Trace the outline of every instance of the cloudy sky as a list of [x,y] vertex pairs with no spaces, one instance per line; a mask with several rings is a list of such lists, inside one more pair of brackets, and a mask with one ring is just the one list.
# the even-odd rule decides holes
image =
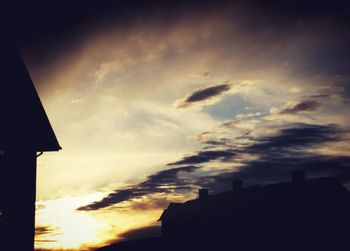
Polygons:
[[23,57],[63,149],[57,153],[46,153],[38,159],[37,202],[37,246],[53,248],[88,248],[126,239],[138,232],[152,232],[162,211],[170,201],[185,201],[196,197],[197,189],[205,186],[213,193],[230,189],[233,178],[243,178],[246,185],[287,181],[292,170],[305,170],[308,177],[335,175],[346,184],[349,180],[350,162],[349,127],[350,123],[349,48],[348,8],[340,2],[311,1],[307,4],[297,1],[282,5],[275,1],[210,1],[180,1],[175,4],[163,1],[118,1],[113,4],[107,2],[102,5],[87,4],[84,10],[77,6],[45,6],[47,11],[39,14],[21,30],[19,37]]

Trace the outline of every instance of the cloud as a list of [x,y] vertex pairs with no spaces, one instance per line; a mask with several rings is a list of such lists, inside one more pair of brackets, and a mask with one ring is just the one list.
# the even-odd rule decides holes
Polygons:
[[[337,125],[332,124],[322,125],[299,123],[293,124],[284,125],[279,129],[274,128],[273,132],[269,135],[263,135],[252,139],[250,135],[246,135],[251,144],[241,146],[237,144],[233,146],[237,148],[235,151],[236,155],[229,159],[220,159],[226,164],[239,164],[238,168],[233,168],[212,174],[210,171],[208,176],[201,176],[196,179],[198,186],[209,188],[212,193],[230,189],[232,180],[237,178],[244,179],[246,184],[261,184],[288,180],[292,170],[305,170],[309,177],[326,176],[333,175],[340,178],[344,182],[349,183],[350,163],[350,156],[346,155],[335,155],[325,152],[318,151],[319,147],[328,144],[328,148],[332,148],[332,144],[346,141],[348,131]],[[236,140],[234,139],[230,141],[233,145]],[[203,167],[206,163],[201,163]],[[228,140],[226,138],[223,144]],[[276,128],[276,125],[271,126]],[[248,154],[248,157],[243,157]]]
[[[170,165],[182,165],[197,164],[211,162],[209,161],[220,159],[224,161],[226,161],[236,155],[236,154],[237,153],[230,149],[226,149],[228,150],[217,150],[201,151],[194,155],[187,156],[185,157],[181,160],[171,163],[167,164]],[[212,144],[222,144],[218,141],[210,141],[207,143]]]
[[279,114],[295,114],[305,112],[312,112],[316,110],[322,106],[322,103],[318,101],[314,100],[307,100],[296,104],[290,107],[285,108],[280,111]]
[[272,154],[266,154],[257,160],[247,162],[240,170],[231,171],[219,174],[207,180],[205,184],[211,191],[216,192],[226,190],[234,179],[243,179],[245,184],[249,184],[250,185],[272,183],[290,180],[290,175],[293,170],[305,170],[307,177],[333,176],[337,177],[346,184],[349,184],[350,160],[350,156],[331,156],[319,154],[309,154],[291,155],[288,151]]
[[[43,22],[42,13],[34,15],[38,25],[26,24],[29,28],[25,33],[41,43],[32,42],[37,48],[24,50],[26,62],[59,138],[66,146],[62,153],[55,155],[44,155],[40,165],[38,197],[42,199],[95,192],[108,189],[110,193],[106,198],[86,206],[84,210],[95,210],[111,206],[128,208],[133,219],[132,210],[145,215],[145,210],[160,207],[176,193],[186,199],[193,195],[193,190],[203,186],[216,191],[230,187],[232,178],[240,175],[249,182],[279,181],[294,168],[314,168],[313,175],[343,165],[346,172],[347,157],[327,152],[342,137],[341,133],[314,126],[331,123],[349,125],[349,103],[339,103],[324,90],[318,96],[298,97],[313,93],[316,88],[325,85],[332,91],[337,86],[344,88],[341,95],[350,97],[348,52],[350,47],[347,22],[350,16],[338,3],[305,4],[301,1],[280,4],[275,1],[254,1],[218,1],[194,1],[190,8],[185,4],[180,8],[169,7],[169,1],[151,1],[165,3],[161,9],[156,6],[144,8],[143,4],[136,4],[115,12],[109,8],[110,18],[99,14],[97,18],[86,18],[94,23],[82,24],[83,29],[69,23],[61,29],[65,34],[63,39],[51,23]],[[279,107],[273,119],[266,121],[259,115],[248,121],[242,118],[219,129],[226,132],[202,136],[203,149],[198,149],[199,143],[188,140],[201,132],[210,130],[241,112],[268,112],[272,106]],[[241,81],[254,81],[254,88],[244,88],[234,95]],[[40,26],[53,33],[45,39],[34,31]],[[79,23],[82,18],[77,14],[78,8],[66,8]],[[135,111],[139,107],[144,108],[148,101],[154,113]],[[135,184],[129,182],[140,179],[140,173],[154,174]],[[302,99],[285,107],[279,106],[297,97]],[[311,99],[322,101],[322,106],[304,102]],[[330,144],[323,153],[316,149],[323,144]],[[345,15],[333,12],[335,6]],[[286,124],[297,120],[305,124]],[[177,110],[170,106],[176,100]],[[303,88],[288,91],[297,85]],[[177,169],[189,164],[192,168]],[[79,99],[84,99],[84,105],[79,105]],[[157,172],[162,165],[167,170]],[[192,190],[190,196],[183,191]],[[123,189],[117,184],[127,184]]]
[[50,233],[54,232],[55,229],[49,226],[37,226],[35,229],[35,234],[38,235],[43,235],[52,234]]
[[35,229],[35,242],[39,243],[48,242],[57,242],[57,240],[48,238],[53,235],[57,234],[57,228],[56,228],[49,226],[36,226]]
[[[235,140],[231,141],[232,146],[225,145],[228,139],[224,137],[222,146],[227,148],[219,150],[202,150],[197,153],[185,157],[180,160],[168,164],[168,166],[180,166],[161,171],[147,177],[145,181],[128,188],[116,190],[101,200],[82,207],[77,210],[96,210],[146,196],[156,196],[130,204],[134,208],[140,210],[164,206],[167,202],[163,194],[178,193],[182,190],[192,191],[200,187],[208,187],[215,192],[226,187],[234,177],[240,177],[254,183],[261,183],[275,181],[289,175],[292,170],[306,169],[311,175],[329,174],[337,170],[342,170],[343,177],[346,170],[350,170],[349,157],[345,156],[335,156],[324,154],[314,151],[323,144],[342,141],[347,131],[335,124],[322,125],[295,123],[274,130],[274,134],[261,136],[253,139],[248,135],[251,144],[243,145],[234,145]],[[212,166],[208,172],[203,169],[213,160],[232,167],[222,171]],[[238,164],[239,168],[232,168],[233,164]],[[256,157],[246,159],[247,155]],[[152,202],[155,198],[160,201]]]
[[179,100],[175,102],[175,106],[178,108],[186,108],[191,106],[195,104],[200,104],[204,105],[216,103],[222,95],[230,90],[232,86],[229,84],[219,84],[221,85],[217,85],[199,89],[190,94],[186,97],[183,99]]
[[[309,95],[303,95],[299,96],[296,100],[292,100],[287,102],[280,108],[274,106],[270,108],[268,116],[265,116],[265,119],[277,123],[277,121],[280,123],[291,123],[295,122],[325,124],[325,121],[333,121],[339,124],[345,125],[347,123],[338,119],[347,118],[341,114],[344,108],[345,99],[340,88],[330,88],[327,86],[323,87],[314,87]],[[334,115],[336,114],[338,120],[334,121]]]
[[277,131],[274,135],[259,137],[255,139],[253,144],[241,148],[238,152],[242,154],[248,154],[257,157],[250,159],[239,159],[240,154],[237,154],[236,158],[231,159],[232,162],[240,162],[241,167],[220,173],[211,177],[201,177],[196,180],[201,186],[208,187],[213,192],[217,192],[228,189],[233,179],[244,179],[245,183],[252,184],[261,184],[288,180],[292,170],[305,170],[308,177],[327,176],[335,176],[341,179],[345,183],[349,184],[350,162],[350,155],[333,155],[317,151],[318,147],[323,145],[346,141],[346,136],[349,132],[336,125],[320,125],[304,124],[298,123]]
[[111,193],[106,197],[99,201],[94,202],[88,205],[78,208],[78,210],[88,211],[92,210],[96,210],[114,205],[122,202],[127,201],[147,195],[158,193],[168,193],[173,192],[177,190],[184,189],[191,190],[193,185],[189,183],[186,179],[186,174],[194,172],[198,167],[194,166],[184,166],[160,171],[154,174],[147,177],[145,181],[133,186],[124,189],[116,190],[112,193]]
[[[340,156],[329,156],[313,151],[323,144],[333,142],[337,142],[343,140],[345,131],[338,126],[332,124],[328,125],[296,124],[292,127],[280,130],[276,135],[259,138],[256,143],[246,148],[245,151],[251,154],[259,154],[259,159],[248,162],[245,167],[241,169],[241,173],[248,173],[252,174],[254,170],[256,173],[255,177],[263,177],[270,174],[273,172],[278,173],[285,172],[289,172],[294,169],[312,169],[320,171],[331,162],[328,169],[334,168],[340,164],[335,165],[338,159],[343,158]],[[264,170],[262,169],[269,169],[270,171]]]
[[289,128],[281,129],[276,135],[270,136],[264,136],[258,139],[256,143],[244,150],[250,153],[263,153],[270,154],[269,150],[275,150],[275,151],[283,149],[299,150],[303,150],[307,147],[317,146],[325,142],[341,140],[341,135],[343,131],[339,126],[331,124],[329,125],[318,125],[298,123],[296,124],[291,124]]
[[[48,181],[68,176],[80,178],[70,181],[75,186],[83,187],[92,182],[85,182],[95,176],[94,182],[99,182],[94,188],[100,188],[112,182],[111,177],[118,177],[122,183],[131,179],[125,175],[135,169],[130,163],[138,153],[125,144],[131,142],[143,149],[154,149],[159,143],[152,134],[152,141],[145,139],[145,127],[151,132],[162,134],[170,127],[185,129],[161,145],[173,147],[175,139],[194,134],[185,123],[179,125],[157,115],[152,122],[148,113],[143,118],[139,112],[129,115],[117,110],[122,107],[130,114],[131,100],[139,106],[146,100],[155,101],[155,106],[166,105],[174,101],[174,96],[180,93],[182,99],[176,103],[178,108],[200,107],[220,101],[222,97],[232,93],[237,85],[221,82],[227,79],[234,83],[244,80],[261,80],[256,86],[247,92],[240,93],[248,100],[249,106],[264,108],[284,102],[289,89],[297,83],[303,83],[303,92],[307,93],[315,85],[333,83],[329,78],[340,71],[323,71],[330,63],[337,69],[342,65],[348,67],[347,61],[343,59],[346,53],[341,53],[340,61],[334,62],[339,53],[348,49],[348,40],[341,32],[341,28],[324,19],[322,27],[318,25],[318,16],[298,15],[292,18],[275,9],[272,13],[278,15],[266,15],[269,10],[265,12],[243,11],[239,9],[221,8],[229,11],[223,12],[213,9],[204,15],[181,12],[181,19],[177,19],[169,25],[158,15],[134,25],[126,32],[120,31],[118,26],[103,27],[80,44],[81,49],[68,51],[69,57],[56,56],[61,60],[52,60],[52,53],[47,54],[52,62],[58,62],[53,75],[49,68],[36,65],[37,60],[28,60],[35,81],[39,86],[52,83],[45,100],[49,100],[48,111],[60,111],[51,113],[56,120],[56,126],[67,129],[60,132],[67,142],[77,142],[75,148],[83,150],[74,152],[70,156],[61,155],[66,164],[50,169],[40,183],[48,191],[47,184],[58,184]],[[201,151],[173,162],[171,166],[207,164],[211,162],[224,162],[237,161],[243,154],[236,154],[237,141],[231,141],[232,148],[220,149],[221,153]],[[110,205],[166,189],[141,183],[122,190],[116,191],[100,205]],[[280,111],[285,114],[310,112],[319,109],[318,103],[304,101]],[[254,140],[271,151],[282,146],[271,146],[270,138],[257,138],[255,131],[250,129],[246,134],[250,136],[249,143]],[[117,145],[114,141],[128,150],[131,157],[122,162],[104,160],[114,158]],[[87,105],[70,107],[72,112],[68,113],[64,102],[58,102],[58,96],[61,101],[65,96],[69,101],[82,97]],[[303,148],[302,142],[309,140],[306,136],[298,137],[294,140],[287,136],[278,140]],[[134,138],[121,141],[110,136],[119,131],[125,136],[141,125]],[[202,142],[213,147],[229,147],[228,141],[225,146],[219,137]],[[190,117],[185,121],[206,125],[203,131],[211,128],[206,121]],[[161,176],[156,176],[158,184],[180,185],[183,180],[175,179],[173,183],[163,181]],[[250,154],[263,154],[257,146],[249,148],[238,146]],[[212,85],[195,90],[190,83],[196,83],[198,87],[210,82]],[[89,169],[83,176],[75,175],[88,165]],[[189,77],[195,75],[202,75],[206,77],[201,79]],[[236,133],[238,125],[228,124]],[[67,187],[67,179],[61,179],[65,185],[60,187]],[[61,162],[51,158],[53,165]],[[156,159],[151,155],[144,163],[149,163],[148,159]],[[101,173],[101,166],[109,170]],[[90,158],[80,158],[82,153]],[[125,118],[129,123],[120,123]],[[97,139],[86,143],[86,139]],[[111,102],[111,97],[119,101]],[[248,138],[243,134],[242,141]],[[40,69],[46,69],[44,75]],[[62,166],[67,166],[66,170],[62,170]],[[81,149],[82,145],[90,147]],[[216,115],[221,112],[215,109]],[[343,77],[337,77],[343,81]]]

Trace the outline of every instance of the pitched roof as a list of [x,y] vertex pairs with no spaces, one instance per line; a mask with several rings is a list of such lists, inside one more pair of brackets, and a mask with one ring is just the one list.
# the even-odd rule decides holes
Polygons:
[[228,191],[213,195],[209,195],[207,198],[191,200],[184,203],[170,203],[167,209],[164,210],[159,220],[162,221],[165,219],[183,219],[187,217],[191,217],[206,212],[216,212],[235,209],[242,209],[251,207],[252,203],[256,206],[267,203],[271,204],[280,203],[290,202],[295,200],[300,201],[319,201],[330,202],[338,200],[342,202],[344,198],[348,199],[343,202],[348,204],[350,200],[350,193],[336,178],[330,177],[324,177],[322,178],[309,179],[299,182],[289,182],[270,184],[263,186],[255,186],[247,187],[239,191]]
[[0,65],[0,111],[0,150],[13,149],[20,149],[38,151],[57,151],[61,149],[58,142],[33,83],[22,59],[18,51],[13,44],[1,42],[0,48],[1,52]]

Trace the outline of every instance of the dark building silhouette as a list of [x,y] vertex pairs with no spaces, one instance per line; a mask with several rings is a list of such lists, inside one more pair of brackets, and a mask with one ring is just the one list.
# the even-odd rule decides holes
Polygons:
[[235,180],[231,191],[224,192],[214,195],[209,195],[207,189],[200,189],[198,198],[184,203],[170,203],[159,219],[162,223],[162,238],[168,247],[178,250],[182,247],[200,250],[315,250],[349,250],[350,224],[349,216],[350,212],[350,192],[335,178],[331,177],[311,179],[305,179],[304,172],[293,172],[291,182],[279,183],[262,186],[243,187],[243,180]]
[[36,162],[37,156],[46,151],[57,151],[61,149],[36,91],[26,68],[16,47],[11,43],[6,43],[1,41],[0,96],[0,209],[1,213],[0,232],[0,250],[12,250],[8,247],[13,247],[13,250],[21,250],[25,251],[34,249],[34,230],[36,179]]

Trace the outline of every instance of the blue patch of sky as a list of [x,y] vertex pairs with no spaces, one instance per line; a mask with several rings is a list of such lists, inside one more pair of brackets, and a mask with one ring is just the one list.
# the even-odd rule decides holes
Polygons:
[[243,98],[242,97],[242,96],[238,94],[233,94],[235,95],[231,95],[225,96],[217,103],[213,105],[203,107],[203,111],[209,114],[214,118],[220,120],[225,120],[230,119],[237,115],[237,114],[249,112],[254,112],[258,111],[254,109],[249,109],[249,110],[246,108],[251,108],[251,104]]

